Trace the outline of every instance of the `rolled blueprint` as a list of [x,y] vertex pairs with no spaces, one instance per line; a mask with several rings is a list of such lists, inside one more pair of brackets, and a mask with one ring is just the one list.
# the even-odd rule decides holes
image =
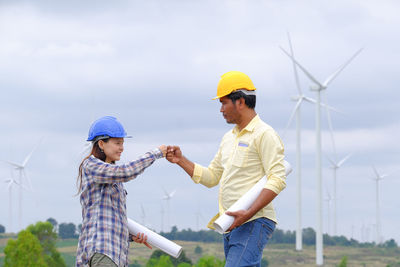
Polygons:
[[153,246],[157,247],[158,248],[168,254],[176,258],[178,258],[182,251],[182,247],[175,243],[156,233],[143,226],[128,218],[128,225],[129,233],[136,236],[139,233],[144,233],[147,237],[147,242]]
[[[246,210],[251,207],[251,206],[257,198],[263,189],[267,181],[265,176],[257,182],[253,187],[234,203],[227,211],[231,211]],[[213,225],[218,233],[223,234],[231,226],[234,221],[234,217],[228,215],[225,213],[219,217],[213,224]],[[285,171],[287,177],[291,173],[292,169],[291,165],[286,161],[284,161]]]

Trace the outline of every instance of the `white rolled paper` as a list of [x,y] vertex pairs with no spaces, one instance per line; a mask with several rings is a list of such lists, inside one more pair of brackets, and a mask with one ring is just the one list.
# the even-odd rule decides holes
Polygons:
[[143,226],[128,218],[128,225],[129,233],[136,236],[139,233],[144,233],[147,237],[147,242],[153,246],[158,248],[168,254],[176,258],[178,258],[182,251],[182,247],[175,243],[156,233]]
[[[263,189],[267,181],[265,176],[257,182],[253,187],[234,203],[227,211],[231,211],[246,210],[251,207],[251,206],[257,198]],[[228,215],[225,213],[219,217],[213,224],[213,225],[218,233],[223,234],[231,226],[234,221],[234,217]],[[291,173],[292,169],[291,165],[286,161],[284,161],[285,171],[287,177]]]

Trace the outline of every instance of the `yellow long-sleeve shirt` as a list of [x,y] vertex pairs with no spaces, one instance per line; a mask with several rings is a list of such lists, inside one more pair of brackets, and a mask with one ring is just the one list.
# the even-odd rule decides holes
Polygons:
[[[218,151],[208,167],[204,167],[196,163],[192,179],[196,183],[200,183],[208,187],[212,187],[220,184],[219,193],[219,213],[209,222],[208,227],[213,228],[212,223],[264,176],[268,177],[265,188],[269,189],[278,194],[286,187],[286,181],[284,162],[284,148],[281,140],[274,129],[260,119],[257,114],[246,127],[239,132],[237,126],[225,134],[222,140]],[[270,203],[255,214],[249,221],[262,217],[264,217],[277,222],[276,215],[272,203]]]

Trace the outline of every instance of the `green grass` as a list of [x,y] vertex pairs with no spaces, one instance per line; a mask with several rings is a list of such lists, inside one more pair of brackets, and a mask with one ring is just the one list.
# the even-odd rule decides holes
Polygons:
[[74,253],[75,254],[65,253],[61,253],[61,255],[64,259],[66,263],[66,264],[68,267],[71,266],[75,266],[75,262],[76,254]]
[[56,243],[56,247],[59,248],[66,247],[77,246],[78,242],[78,239],[58,239]]
[[[385,267],[390,266],[390,267],[399,266],[400,262],[400,248],[390,249],[380,248],[374,247],[366,248],[331,246],[324,246],[324,267],[337,266],[345,255],[348,259],[348,266],[356,267],[361,266]],[[303,251],[297,251],[294,249],[295,245],[287,244],[268,244],[263,253],[263,257],[268,259],[269,267],[292,266],[297,266],[308,267],[315,266],[315,246],[303,246]],[[178,244],[182,246],[187,257],[191,259],[194,265],[200,257],[207,255],[214,256],[219,259],[224,260],[223,243],[211,243],[180,241],[174,241]],[[58,240],[56,246],[68,266],[74,266],[78,239],[68,239],[64,240]],[[129,255],[129,260],[132,264],[135,260],[144,266],[153,251],[142,245],[134,243],[130,246]],[[4,250],[7,240],[0,238],[0,266],[4,265]],[[195,253],[195,249],[199,245],[202,249],[202,254]]]

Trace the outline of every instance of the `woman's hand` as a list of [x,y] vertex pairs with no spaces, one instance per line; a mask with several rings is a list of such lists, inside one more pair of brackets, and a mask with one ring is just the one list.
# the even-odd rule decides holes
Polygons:
[[159,148],[163,154],[163,157],[166,157],[167,151],[167,146],[166,145],[162,145],[160,146],[159,147]]
[[130,234],[130,236],[132,240],[133,241],[137,243],[141,243],[145,245],[150,249],[152,249],[151,245],[147,243],[147,235],[144,235],[144,233],[139,233],[135,236]]

